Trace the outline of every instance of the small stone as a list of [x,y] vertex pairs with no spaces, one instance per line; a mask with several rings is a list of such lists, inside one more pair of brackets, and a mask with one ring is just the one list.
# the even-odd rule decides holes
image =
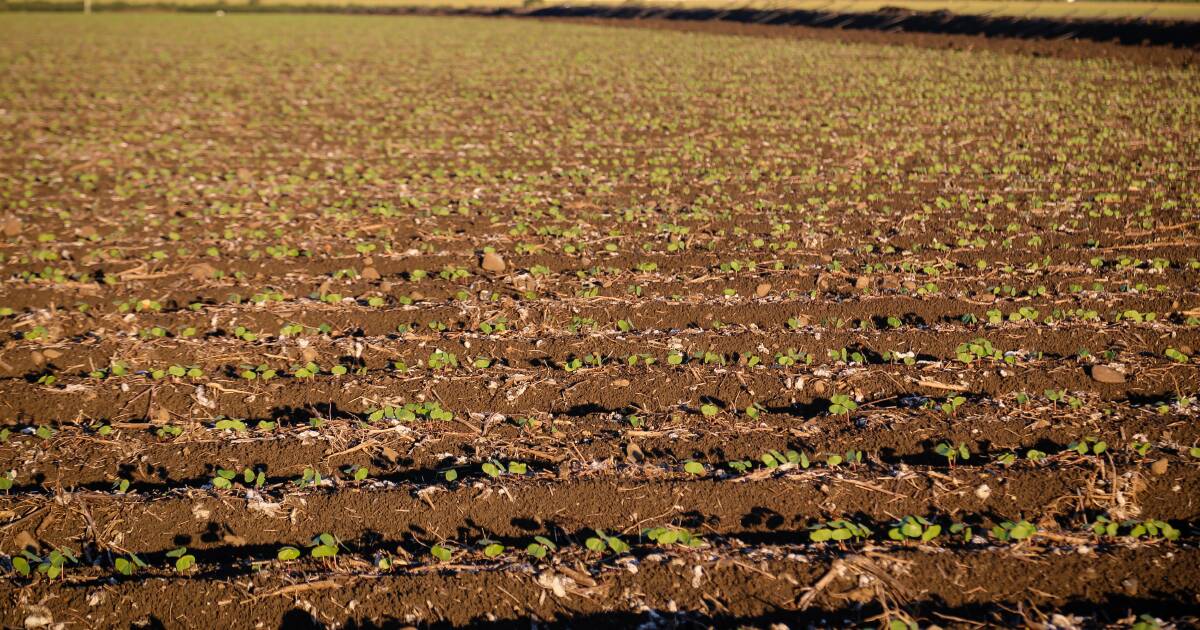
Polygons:
[[766,297],[770,292],[773,286],[769,283],[764,282],[757,285],[755,289],[755,296],[759,298]]
[[34,363],[36,365],[40,367],[46,365],[46,360],[43,354],[39,351],[33,351],[31,354],[31,359]]
[[613,387],[627,387],[632,383],[627,379],[622,379],[618,379],[612,382]]
[[42,352],[46,359],[51,360],[59,359],[62,355],[62,353],[56,350],[52,349],[47,349]]
[[493,273],[499,273],[505,271],[506,267],[504,259],[498,254],[494,252],[487,252],[482,256],[481,265],[484,270]]
[[985,501],[990,497],[992,492],[989,486],[985,483],[977,487],[974,493],[976,497],[983,501]]
[[5,221],[3,229],[4,235],[8,237],[17,237],[22,231],[22,222],[17,217],[11,217]]
[[1125,374],[1114,368],[1102,365],[1097,365],[1091,367],[1091,376],[1095,381],[1103,383],[1117,384],[1126,382]]
[[871,285],[871,279],[866,276],[858,276],[855,281],[855,288],[860,290],[869,288]]
[[373,281],[381,279],[381,275],[376,268],[368,266],[369,267],[364,268],[361,274],[361,278],[368,281]]
[[1151,464],[1151,471],[1154,475],[1159,476],[1165,475],[1168,471],[1169,461],[1165,458],[1157,460]]

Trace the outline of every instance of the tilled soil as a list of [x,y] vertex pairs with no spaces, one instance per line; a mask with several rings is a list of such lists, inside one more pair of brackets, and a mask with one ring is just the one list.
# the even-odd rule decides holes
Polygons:
[[807,35],[760,26],[618,28],[554,21],[403,17],[0,14],[0,562],[4,627],[756,626],[825,627],[1191,627],[1200,608],[1200,431],[1196,423],[1200,382],[1200,81],[1189,51],[1090,45],[1038,59],[998,44],[960,50],[877,33]]

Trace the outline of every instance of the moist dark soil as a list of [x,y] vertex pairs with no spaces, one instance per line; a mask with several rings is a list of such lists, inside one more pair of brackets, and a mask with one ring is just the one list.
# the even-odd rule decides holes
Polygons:
[[[1190,31],[1169,24],[1052,24],[887,12],[861,17],[787,13],[631,12],[536,8],[519,17],[104,14],[85,16],[0,13],[0,626],[9,627],[877,627],[1191,628],[1200,609],[1200,229],[1200,85]],[[1067,29],[1075,36],[1180,46],[1061,41]]]

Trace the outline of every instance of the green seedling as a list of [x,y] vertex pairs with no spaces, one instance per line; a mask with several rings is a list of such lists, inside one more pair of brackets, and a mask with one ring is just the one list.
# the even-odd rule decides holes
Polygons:
[[665,526],[646,529],[641,532],[642,537],[647,538],[659,546],[668,547],[674,545],[689,547],[700,547],[706,544],[700,536],[680,527],[670,526]]
[[946,401],[940,405],[941,411],[947,415],[954,415],[962,404],[963,405],[967,399],[963,396],[955,396],[946,399]]
[[166,553],[166,557],[175,559],[174,567],[176,572],[183,573],[188,571],[193,568],[196,562],[195,556],[188,553],[186,547],[182,546]]
[[476,543],[481,547],[483,555],[489,559],[498,557],[506,552],[508,550],[504,545],[492,540],[484,538]]
[[366,480],[370,473],[368,466],[352,465],[343,470],[343,472],[356,482],[360,482]]
[[311,467],[306,467],[303,472],[300,478],[296,479],[294,482],[297,486],[302,488],[319,485],[322,483],[323,479],[320,473],[315,469]]
[[232,486],[232,480],[236,478],[237,472],[233,470],[225,469],[217,469],[216,474],[211,481],[215,489],[230,489]]
[[336,537],[328,533],[321,533],[312,539],[307,545],[311,557],[316,559],[325,558],[332,558],[337,556],[339,552],[340,542]]
[[456,355],[439,350],[431,354],[427,361],[428,368],[435,370],[450,370],[459,367],[459,363]]
[[526,553],[533,558],[540,560],[545,558],[547,554],[557,551],[557,545],[546,537],[540,536],[535,536],[534,541],[526,547]]
[[946,459],[948,464],[952,466],[959,460],[966,460],[970,459],[971,452],[965,443],[960,443],[956,446],[948,442],[941,442],[935,446],[935,452]]
[[933,523],[920,516],[905,516],[896,523],[888,532],[889,539],[900,541],[912,539],[928,542],[940,535],[942,530],[941,526]]
[[810,542],[820,542],[833,541],[840,542],[855,539],[863,539],[869,537],[872,533],[870,529],[863,525],[858,524],[848,520],[835,520],[830,522],[814,524],[808,527]]
[[602,530],[594,530],[595,536],[590,537],[585,540],[585,547],[591,551],[601,553],[608,551],[617,554],[627,553],[630,549],[629,545],[624,542],[615,536],[609,536]]
[[243,432],[247,430],[247,426],[243,420],[231,418],[221,418],[215,422],[214,427],[218,430],[222,431]]
[[143,569],[148,567],[147,563],[141,560],[136,554],[131,552],[127,557],[117,557],[114,561],[114,568],[117,573],[124,576],[132,576],[135,571],[139,569]]
[[1094,436],[1089,436],[1079,440],[1071,442],[1067,447],[1067,451],[1073,451],[1081,455],[1100,455],[1106,451],[1108,447],[1107,443]]
[[[977,360],[990,359],[1003,359],[1003,353],[997,350],[987,339],[981,338],[977,338],[972,341],[960,344],[956,347],[955,354],[957,359],[962,362],[969,364]],[[989,322],[991,318],[989,314]]]
[[796,465],[805,468],[809,468],[809,461],[807,455],[794,450],[789,450],[784,453],[778,451],[772,450],[760,456],[760,460],[765,467],[770,468],[774,468],[790,464]]
[[949,528],[950,533],[961,538],[963,542],[970,542],[973,537],[973,528],[963,523],[954,523]]
[[1037,533],[1037,527],[1025,520],[1022,520],[1017,522],[1007,521],[1002,522],[992,528],[991,532],[993,536],[999,540],[1004,542],[1025,540]]
[[858,404],[847,395],[843,394],[834,394],[831,398],[829,406],[829,413],[836,415],[848,415],[853,411],[858,409]]

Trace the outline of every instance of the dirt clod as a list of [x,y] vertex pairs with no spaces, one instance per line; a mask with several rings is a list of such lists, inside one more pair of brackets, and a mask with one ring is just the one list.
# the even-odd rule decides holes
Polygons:
[[1059,51],[1030,65],[991,38],[931,39],[922,47],[880,45],[916,37],[724,23],[714,38],[676,20],[610,30],[558,20],[347,16],[262,16],[238,22],[178,14],[68,16],[0,11],[0,112],[0,534],[0,626],[177,627],[507,627],[536,621],[549,627],[858,627],[862,625],[1128,627],[1146,612],[1186,628],[1200,580],[1200,469],[1188,449],[1200,443],[1192,403],[1200,395],[1196,277],[1200,67],[1139,63],[1168,55],[1149,46],[1111,47],[1131,63],[1073,63],[1077,42],[1041,42],[1036,51]]
[[188,270],[190,277],[194,280],[204,280],[212,278],[216,274],[217,270],[212,264],[202,262],[190,266]]
[[1154,475],[1159,476],[1165,475],[1167,473],[1169,466],[1169,460],[1165,458],[1161,458],[1151,464],[1151,471]]
[[1096,381],[1101,383],[1118,384],[1126,382],[1126,375],[1122,372],[1112,367],[1101,365],[1091,366],[1091,377]]
[[21,531],[16,534],[13,539],[13,544],[17,550],[31,550],[35,552],[39,550],[40,546],[35,538],[27,531]]
[[506,271],[506,264],[501,255],[495,252],[487,252],[483,254],[481,261],[481,267],[486,271],[494,273],[500,273]]

